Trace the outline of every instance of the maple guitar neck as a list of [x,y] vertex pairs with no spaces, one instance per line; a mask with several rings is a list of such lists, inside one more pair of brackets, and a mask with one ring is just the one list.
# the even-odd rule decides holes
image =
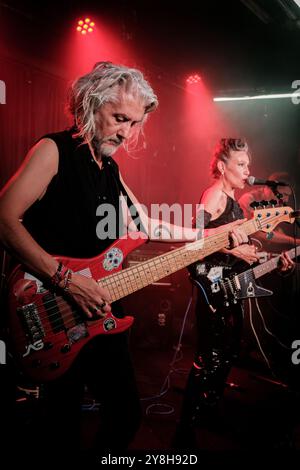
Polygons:
[[[103,318],[84,321],[80,311],[62,296],[40,287],[44,284],[18,265],[12,273],[9,280],[9,327],[11,332],[12,346],[15,350],[16,360],[19,360],[26,374],[33,379],[41,382],[57,378],[67,370],[83,346],[94,337],[100,334],[116,334],[129,329],[133,322],[133,316],[119,318],[110,313]],[[236,223],[231,223],[217,229],[212,236],[184,245],[177,249],[127,269],[119,271],[123,257],[143,242],[137,238],[142,234],[134,234],[119,240],[106,251],[93,258],[85,259],[61,258],[74,271],[98,280],[99,285],[108,288],[112,301],[116,301],[149,285],[229,245],[229,235]],[[280,221],[291,221],[291,208],[273,208],[259,210],[252,220],[241,222],[240,226],[248,235],[259,230],[270,232]],[[116,259],[117,271],[111,273]]]
[[[254,268],[253,269],[254,277],[257,279],[262,276],[273,270],[278,266],[278,262],[280,257],[280,255],[279,255],[275,257],[266,262],[259,265]],[[300,246],[298,246],[295,251],[295,248],[290,249],[287,253],[292,259],[300,255]]]
[[[98,281],[99,284],[109,290],[112,303],[153,283],[211,254],[229,246],[229,234],[232,229],[232,224],[226,224],[226,230],[204,238],[204,239],[189,243],[184,246],[162,255],[141,263],[139,265],[125,269],[120,272],[105,277]],[[261,221],[255,219],[251,219],[240,225],[248,236],[249,235],[261,229]]]

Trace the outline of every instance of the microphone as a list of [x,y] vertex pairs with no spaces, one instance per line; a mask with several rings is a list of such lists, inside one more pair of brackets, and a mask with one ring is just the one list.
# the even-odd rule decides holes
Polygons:
[[246,180],[247,184],[251,186],[256,185],[265,185],[270,187],[283,186],[289,186],[289,184],[285,182],[282,181],[270,180],[263,179],[257,178],[253,176],[249,176]]

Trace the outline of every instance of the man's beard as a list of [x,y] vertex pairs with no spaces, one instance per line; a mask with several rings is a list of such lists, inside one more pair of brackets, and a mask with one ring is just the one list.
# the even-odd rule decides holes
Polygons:
[[[103,156],[110,156],[111,154],[112,153],[108,151],[111,149],[107,148],[104,148],[102,147],[103,143],[103,139],[98,139],[96,136],[93,140],[92,144],[97,158],[101,158]],[[106,151],[107,149],[107,153]]]
[[[106,138],[102,139],[103,138],[94,137],[93,141],[92,142],[93,148],[97,157],[100,158],[103,156],[106,157],[110,156],[115,153],[121,143],[116,141],[116,145],[114,145],[109,142],[110,138]],[[113,139],[111,140],[115,140],[117,139]]]

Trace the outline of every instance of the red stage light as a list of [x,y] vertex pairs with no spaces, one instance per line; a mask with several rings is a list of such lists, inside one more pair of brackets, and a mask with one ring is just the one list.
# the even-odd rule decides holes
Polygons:
[[200,75],[196,74],[192,75],[190,75],[186,80],[187,83],[190,84],[198,83],[202,80],[201,79]]
[[91,19],[87,17],[83,22],[83,20],[79,20],[78,23],[76,30],[82,34],[86,34],[87,32],[92,33],[95,25],[95,22],[91,21]]

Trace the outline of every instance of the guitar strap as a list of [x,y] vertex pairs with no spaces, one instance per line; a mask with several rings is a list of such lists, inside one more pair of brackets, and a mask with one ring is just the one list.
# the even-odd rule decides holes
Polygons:
[[[117,167],[116,164],[112,164],[109,166],[113,169],[112,174],[118,187],[120,188],[122,195],[126,197],[126,203],[130,213],[133,221],[138,231],[145,233],[147,236],[147,232],[142,222],[142,220],[136,207],[125,188],[120,178],[119,172]],[[137,215],[132,215],[132,208],[135,208],[136,214]],[[107,156],[108,160],[112,161],[113,159]]]

